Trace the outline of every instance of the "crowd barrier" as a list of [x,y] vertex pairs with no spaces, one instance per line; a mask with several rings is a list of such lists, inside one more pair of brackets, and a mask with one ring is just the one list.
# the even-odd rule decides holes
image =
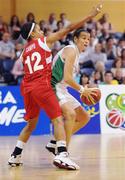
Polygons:
[[[125,86],[123,85],[115,86],[102,85],[100,88],[102,93],[102,97],[100,103],[93,106],[88,107],[82,103],[82,106],[90,113],[91,117],[91,119],[87,125],[79,131],[78,130],[77,134],[90,134],[111,133],[124,133],[125,126],[124,119],[125,121],[124,115],[125,117],[125,90],[124,92]],[[4,87],[0,87],[0,135],[3,136],[18,135],[23,127],[24,127],[26,123],[24,119],[23,119],[25,112],[24,106],[23,103],[23,99],[20,93],[20,87],[18,86],[6,86]],[[33,135],[37,135],[48,134],[52,133],[52,127],[51,122],[46,113],[42,110],[40,114],[38,123]],[[69,92],[78,99],[79,103],[80,101],[79,93],[74,90],[70,88],[68,88]]]

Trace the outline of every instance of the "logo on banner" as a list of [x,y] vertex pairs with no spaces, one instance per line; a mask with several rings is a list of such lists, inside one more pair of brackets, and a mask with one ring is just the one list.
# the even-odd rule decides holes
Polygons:
[[2,111],[0,108],[0,125],[2,125],[9,126],[11,122],[12,123],[19,123],[24,122],[24,117],[23,119],[25,112],[25,110],[24,109],[20,109],[18,108],[18,104],[14,96],[11,91],[7,91],[7,92],[4,96],[3,93],[4,92],[0,91],[0,106],[2,106]]
[[88,106],[83,103],[82,104],[82,105],[89,114],[92,118],[93,117],[99,114],[101,112],[96,108],[95,104],[94,106]]
[[120,94],[120,95],[115,93],[111,93],[113,94],[108,95],[106,99],[106,106],[109,111],[106,116],[106,120],[108,125],[113,128],[117,128],[124,129],[125,131],[125,94]]

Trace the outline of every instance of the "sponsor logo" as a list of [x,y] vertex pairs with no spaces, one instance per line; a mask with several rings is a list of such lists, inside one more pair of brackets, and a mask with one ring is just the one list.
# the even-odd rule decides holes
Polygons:
[[94,105],[92,106],[88,106],[83,103],[82,104],[82,105],[89,114],[92,118],[93,117],[99,114],[100,112],[98,108]]
[[0,92],[0,125],[2,125],[9,126],[11,122],[12,123],[19,123],[24,122],[24,118],[23,118],[25,113],[25,109],[21,108],[21,110],[18,106],[18,102],[17,102],[15,97],[14,96],[11,91],[8,91],[4,96],[1,90]]
[[120,94],[120,95],[115,93],[111,93],[113,94],[108,95],[105,102],[106,104],[106,106],[109,112],[106,115],[106,120],[108,125],[113,128],[117,128],[124,129],[125,131],[125,94]]

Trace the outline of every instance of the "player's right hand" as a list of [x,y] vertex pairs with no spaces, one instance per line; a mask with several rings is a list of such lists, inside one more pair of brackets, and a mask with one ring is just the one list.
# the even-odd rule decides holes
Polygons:
[[102,9],[102,4],[100,3],[98,4],[94,7],[93,8],[90,14],[90,16],[94,17],[100,13]]
[[98,89],[94,87],[92,88],[90,88],[86,86],[85,85],[83,93],[81,93],[81,97],[84,93],[84,97],[85,95],[87,97],[93,95],[91,94],[95,95],[95,92],[93,92],[94,89]]

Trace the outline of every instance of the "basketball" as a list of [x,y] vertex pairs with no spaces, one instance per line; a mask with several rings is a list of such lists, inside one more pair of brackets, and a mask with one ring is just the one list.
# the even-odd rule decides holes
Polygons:
[[97,104],[101,98],[101,92],[99,88],[93,88],[92,92],[93,93],[87,96],[83,93],[81,96],[81,101],[85,104],[89,106]]

